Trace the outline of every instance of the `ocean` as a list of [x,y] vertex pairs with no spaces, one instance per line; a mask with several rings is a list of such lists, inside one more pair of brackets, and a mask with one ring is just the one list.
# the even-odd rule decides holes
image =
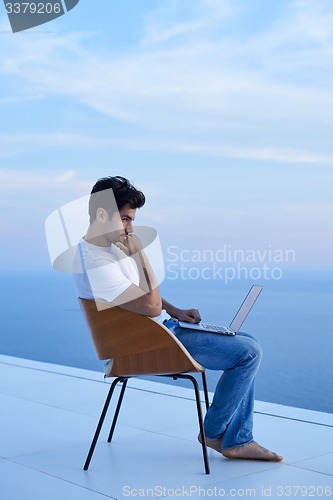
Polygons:
[[[305,271],[285,271],[279,280],[270,279],[259,282],[243,279],[223,284],[221,280],[187,279],[174,279],[169,275],[160,288],[166,300],[184,308],[199,308],[202,318],[206,321],[225,324],[229,323],[250,286],[255,283],[264,285],[264,289],[242,328],[258,337],[263,348],[264,355],[256,381],[256,399],[286,405],[333,413],[333,306],[332,270],[309,270]],[[2,326],[0,336],[0,354],[101,371],[104,363],[97,360],[78,303],[72,276],[51,271],[0,272],[3,293],[1,301]],[[221,372],[207,371],[209,389],[213,390]]]

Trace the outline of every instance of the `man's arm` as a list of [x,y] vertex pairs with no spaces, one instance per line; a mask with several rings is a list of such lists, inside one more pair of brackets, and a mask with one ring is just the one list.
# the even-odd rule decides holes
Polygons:
[[113,301],[113,304],[130,311],[136,313],[154,317],[160,315],[162,311],[162,301],[156,277],[147,257],[144,252],[140,240],[134,235],[128,235],[120,241],[116,243],[116,246],[124,251],[128,255],[132,257],[136,263],[139,274],[139,285],[131,285]]
[[199,311],[196,309],[185,309],[187,310],[180,309],[176,307],[164,299],[162,297],[162,308],[165,309],[168,314],[172,317],[179,320],[180,321],[185,321],[191,323],[198,323],[201,321],[201,317]]

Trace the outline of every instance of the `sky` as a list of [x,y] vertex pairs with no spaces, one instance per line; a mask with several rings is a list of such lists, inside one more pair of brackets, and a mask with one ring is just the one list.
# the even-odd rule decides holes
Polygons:
[[29,30],[12,34],[3,3],[0,7],[0,144],[1,269],[50,269],[50,263],[45,238],[44,223],[49,214],[61,206],[88,194],[96,179],[109,175],[123,175],[144,191],[147,198],[146,206],[138,213],[136,222],[157,228],[166,256],[171,245],[176,251],[230,248],[248,250],[294,250],[295,260],[281,263],[289,268],[332,269],[333,169],[332,115],[333,99],[333,7],[331,0],[194,0],[81,0],[74,9],[56,20]]

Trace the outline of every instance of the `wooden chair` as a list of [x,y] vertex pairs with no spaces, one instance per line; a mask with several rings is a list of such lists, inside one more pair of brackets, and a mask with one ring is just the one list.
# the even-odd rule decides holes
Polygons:
[[127,311],[118,307],[111,307],[100,302],[96,305],[95,300],[79,299],[82,310],[88,325],[98,358],[102,360],[111,360],[109,364],[110,370],[105,377],[116,377],[112,383],[103,408],[84,467],[84,471],[88,469],[115,388],[118,382],[123,382],[107,442],[111,442],[127,383],[129,378],[142,375],[151,375],[168,376],[174,379],[181,378],[190,380],[194,386],[205,470],[206,474],[210,473],[203,422],[199,389],[197,380],[187,372],[200,372],[202,376],[206,408],[207,410],[209,406],[208,394],[204,367],[195,361],[171,331],[151,318]]

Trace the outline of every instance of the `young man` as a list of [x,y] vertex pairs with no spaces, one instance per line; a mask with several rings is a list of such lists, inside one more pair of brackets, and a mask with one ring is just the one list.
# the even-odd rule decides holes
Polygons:
[[[254,379],[261,360],[261,349],[257,340],[249,334],[242,332],[232,337],[197,331],[190,328],[190,324],[199,322],[201,318],[198,309],[181,310],[161,298],[157,280],[138,237],[133,232],[133,224],[137,210],[145,204],[145,195],[124,178],[118,176],[99,179],[92,189],[89,206],[90,223],[86,236],[80,241],[79,248],[83,273],[76,275],[79,297],[90,299],[104,300],[127,310],[156,318],[165,310],[169,317],[164,323],[177,337],[196,360],[208,369],[224,371],[217,385],[212,403],[205,417],[205,430],[207,445],[228,458],[274,461],[281,461],[282,457],[264,448],[254,441],[252,433],[253,423],[254,389]],[[177,325],[179,320],[189,322],[189,329],[183,329]]]

